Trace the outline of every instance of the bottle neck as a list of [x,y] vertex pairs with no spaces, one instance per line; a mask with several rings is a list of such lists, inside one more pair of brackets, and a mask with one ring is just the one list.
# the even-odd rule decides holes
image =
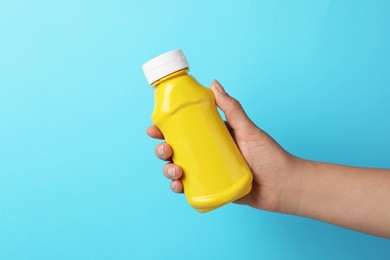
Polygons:
[[188,75],[188,68],[184,69],[183,69],[170,74],[156,81],[151,84],[152,86],[156,87],[163,82],[167,80],[169,80],[178,77],[186,75]]

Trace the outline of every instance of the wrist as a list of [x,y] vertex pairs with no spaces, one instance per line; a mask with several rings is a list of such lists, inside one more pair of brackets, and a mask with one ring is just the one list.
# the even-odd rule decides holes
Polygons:
[[279,211],[281,213],[294,215],[298,215],[301,207],[304,185],[305,181],[304,176],[305,169],[311,162],[295,156],[291,155],[288,166],[285,171],[286,179],[282,189],[281,188]]

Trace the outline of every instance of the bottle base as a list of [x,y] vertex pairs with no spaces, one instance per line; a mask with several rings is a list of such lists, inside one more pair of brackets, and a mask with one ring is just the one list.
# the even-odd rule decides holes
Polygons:
[[187,197],[189,204],[199,212],[204,213],[211,211],[228,203],[232,202],[246,195],[251,191],[252,185],[252,180],[253,178],[251,173],[246,174],[243,178],[228,189],[221,192],[205,196]]

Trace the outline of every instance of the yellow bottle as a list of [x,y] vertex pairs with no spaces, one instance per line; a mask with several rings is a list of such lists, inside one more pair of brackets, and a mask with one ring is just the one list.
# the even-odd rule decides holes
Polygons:
[[192,76],[187,73],[189,68],[187,61],[181,50],[174,50],[163,54],[149,61],[143,65],[143,70],[150,85],[155,86],[155,105],[152,117],[153,123],[162,131],[167,143],[173,148],[173,162],[181,167],[184,173],[182,180],[185,194],[190,205],[200,212],[207,212],[242,197],[250,192],[252,185],[252,176],[251,172],[224,123],[217,110],[214,96],[211,90],[198,83]]

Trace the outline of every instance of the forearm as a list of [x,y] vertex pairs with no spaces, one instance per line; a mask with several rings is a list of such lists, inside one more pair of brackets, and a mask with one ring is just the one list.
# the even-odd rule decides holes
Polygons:
[[295,168],[294,179],[290,182],[290,186],[293,185],[296,187],[290,188],[289,199],[286,199],[293,207],[285,207],[286,213],[293,214],[316,219],[347,228],[384,237],[390,238],[390,170],[352,167],[323,163],[308,161],[297,158],[297,164]]

